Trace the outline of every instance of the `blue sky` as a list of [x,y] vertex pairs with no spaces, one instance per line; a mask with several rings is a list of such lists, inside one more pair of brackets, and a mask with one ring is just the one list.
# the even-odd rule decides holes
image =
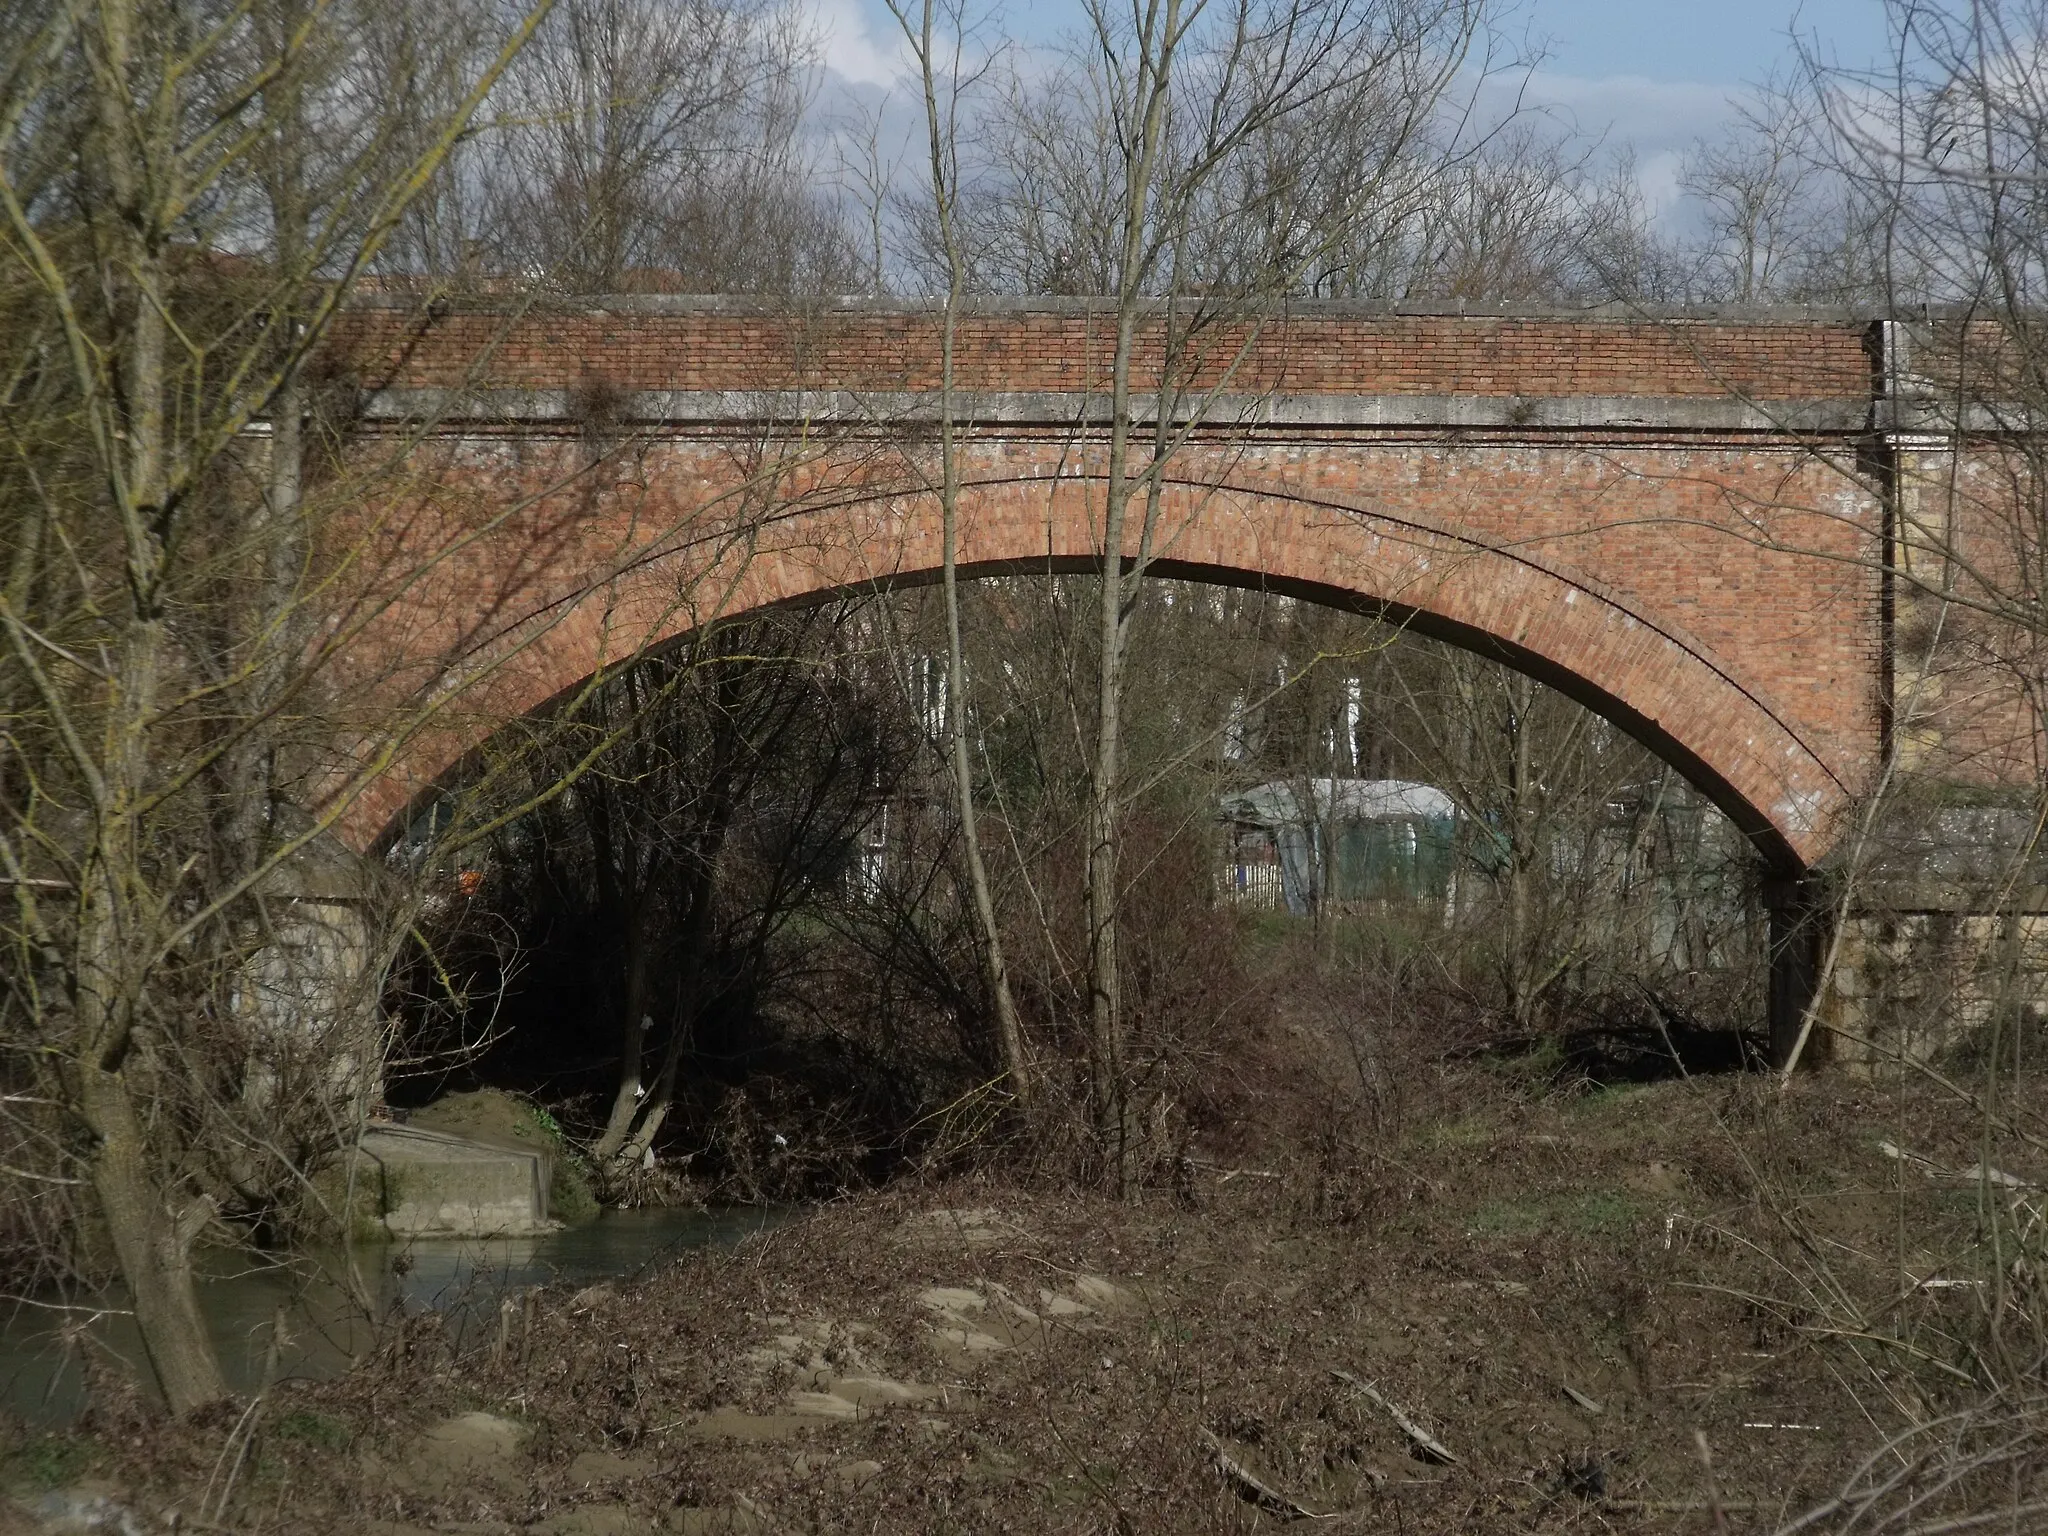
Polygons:
[[[1766,73],[1786,56],[1793,27],[1834,46],[1851,63],[1870,57],[1882,43],[1882,0],[1524,0],[1508,19],[1508,28],[1551,40],[1550,71],[1588,80],[1630,76],[1650,81],[1735,88]],[[881,0],[814,0],[812,7],[832,37],[830,62],[857,83],[881,83],[894,50],[893,25]],[[1075,0],[1025,0],[991,9],[1008,32],[1027,38],[1051,36],[1079,19]]]
[[[1843,64],[1866,64],[1883,51],[1883,0],[1525,0],[1507,23],[1512,34],[1547,41],[1548,55],[1531,84],[1528,100],[1562,116],[1610,146],[1632,148],[1644,188],[1653,205],[1667,205],[1674,194],[1679,159],[1696,140],[1713,136],[1730,118],[1730,99],[1791,61],[1793,28]],[[806,0],[825,35],[827,67],[872,100],[889,83],[901,57],[893,24],[881,0]],[[1079,18],[1076,0],[1027,0],[995,7],[998,27],[1027,41],[1053,36]]]
[[1588,80],[1635,75],[1655,82],[1717,85],[1729,89],[1762,76],[1787,55],[1792,28],[1832,45],[1846,63],[1865,62],[1882,49],[1883,9],[1880,0],[1808,0],[1796,7],[1788,0],[1537,0],[1524,9],[1531,29],[1554,39],[1552,70]]

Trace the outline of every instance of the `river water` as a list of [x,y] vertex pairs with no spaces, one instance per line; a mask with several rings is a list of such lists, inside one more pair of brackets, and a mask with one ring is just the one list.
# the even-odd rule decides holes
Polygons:
[[[532,1286],[630,1277],[682,1250],[732,1244],[785,1218],[786,1213],[760,1207],[721,1210],[607,1210],[589,1224],[536,1237],[491,1239],[419,1239],[308,1256],[293,1267],[214,1267],[199,1291],[231,1390],[246,1394],[269,1378],[337,1376],[375,1343],[381,1323],[396,1311],[440,1310],[459,1332],[494,1328],[502,1299]],[[77,1416],[84,1403],[83,1362],[90,1358],[122,1364],[142,1378],[140,1342],[120,1291],[87,1298],[39,1298],[0,1312],[0,1409],[40,1424],[62,1424]]]

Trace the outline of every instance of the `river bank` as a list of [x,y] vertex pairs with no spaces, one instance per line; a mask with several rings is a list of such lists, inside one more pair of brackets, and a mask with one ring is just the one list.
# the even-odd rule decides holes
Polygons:
[[[647,1208],[596,1213],[577,1226],[515,1236],[364,1241],[351,1247],[285,1256],[266,1266],[244,1252],[207,1254],[199,1298],[231,1391],[247,1397],[277,1379],[321,1380],[340,1375],[377,1346],[395,1316],[438,1313],[459,1340],[494,1325],[502,1299],[550,1285],[583,1286],[599,1280],[629,1277],[691,1248],[729,1245],[785,1219],[787,1211],[774,1207]],[[139,1377],[144,1356],[119,1286],[100,1294],[56,1296],[13,1307],[0,1326],[0,1412],[32,1431],[68,1427],[84,1410],[95,1359],[100,1376],[124,1369]]]
[[[971,1180],[852,1198],[726,1248],[694,1250],[634,1280],[530,1290],[464,1336],[440,1314],[415,1315],[345,1380],[281,1383],[262,1399],[173,1426],[109,1383],[75,1433],[14,1436],[4,1461],[20,1524],[97,1496],[118,1502],[137,1528],[289,1533],[772,1531],[1243,1531],[1306,1512],[1348,1529],[1506,1532],[1585,1525],[1661,1531],[1765,1531],[1827,1496],[1884,1433],[1968,1399],[1982,1189],[1954,1177],[1984,1154],[1980,1130],[1937,1094],[1814,1077],[1785,1093],[1747,1076],[1568,1091],[1498,1063],[1442,1067],[1426,1110],[1377,1127],[1352,1117],[1296,1126],[1255,1160],[1183,1164],[1178,1182],[1131,1204]],[[1999,1171],[2019,1187],[2044,1172],[2005,1147]]]

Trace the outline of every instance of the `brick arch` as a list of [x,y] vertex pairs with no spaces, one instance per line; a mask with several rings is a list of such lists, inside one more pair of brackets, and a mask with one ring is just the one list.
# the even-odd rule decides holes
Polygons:
[[[1748,670],[1638,597],[1595,578],[1541,549],[1492,540],[1473,530],[1328,490],[1232,471],[1170,481],[1154,569],[1159,576],[1255,588],[1385,617],[1525,672],[1603,715],[1677,770],[1733,819],[1777,875],[1803,874],[1827,849],[1852,791],[1850,753],[1776,702]],[[938,581],[941,548],[936,503],[929,494],[859,487],[776,516],[744,543],[706,559],[687,545],[648,547],[597,577],[563,580],[502,632],[522,631],[519,653],[472,685],[459,722],[413,740],[355,802],[341,821],[345,838],[361,849],[391,836],[413,805],[499,725],[556,701],[600,670],[713,621],[851,591]],[[1099,474],[985,472],[963,483],[960,565],[964,577],[1099,570]]]

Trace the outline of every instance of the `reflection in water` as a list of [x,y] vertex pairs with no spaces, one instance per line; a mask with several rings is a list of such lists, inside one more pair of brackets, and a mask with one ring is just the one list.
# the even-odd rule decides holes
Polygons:
[[[247,1393],[269,1378],[335,1376],[374,1344],[379,1322],[398,1308],[410,1313],[434,1308],[449,1316],[459,1342],[494,1322],[505,1295],[552,1282],[579,1284],[635,1274],[668,1255],[690,1248],[728,1245],[778,1222],[786,1213],[758,1208],[606,1211],[594,1223],[541,1236],[497,1239],[422,1239],[307,1256],[298,1267],[221,1270],[202,1283],[200,1295],[231,1391]],[[85,1403],[81,1365],[85,1357],[119,1360],[133,1369],[141,1360],[140,1340],[117,1289],[73,1308],[24,1304],[0,1321],[0,1409],[42,1423],[63,1423],[75,1417]]]

